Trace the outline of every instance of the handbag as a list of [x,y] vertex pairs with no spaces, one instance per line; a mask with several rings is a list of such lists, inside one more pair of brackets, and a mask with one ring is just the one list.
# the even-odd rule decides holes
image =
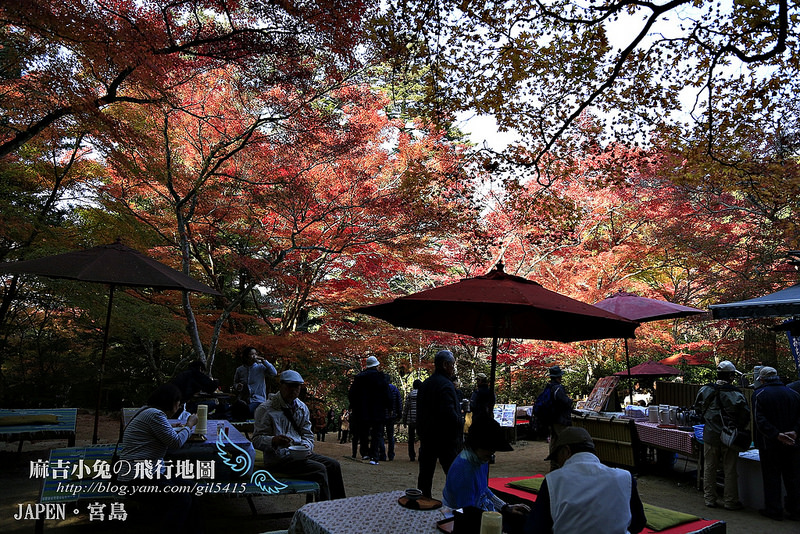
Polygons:
[[720,436],[720,440],[726,447],[735,452],[743,452],[749,450],[752,439],[751,431],[746,429],[739,429],[736,425],[734,420],[721,405],[717,399],[718,406],[719,406],[723,423],[723,427]]
[[727,426],[722,429],[721,436],[721,440],[724,445],[735,452],[743,452],[749,450],[752,439],[752,433],[748,430],[740,430],[734,426]]

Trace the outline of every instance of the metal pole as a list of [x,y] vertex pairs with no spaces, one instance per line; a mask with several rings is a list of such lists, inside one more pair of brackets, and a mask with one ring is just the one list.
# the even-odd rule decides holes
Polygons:
[[95,415],[93,438],[92,444],[97,444],[98,440],[99,418],[99,414],[101,403],[104,368],[107,350],[111,313],[112,313],[113,299],[115,286],[111,283],[109,293],[109,299],[106,318],[103,341],[98,382],[98,392]]

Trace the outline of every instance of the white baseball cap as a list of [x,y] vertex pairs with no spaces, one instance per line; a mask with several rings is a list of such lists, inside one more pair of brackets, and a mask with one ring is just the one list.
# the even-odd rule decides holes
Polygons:
[[371,368],[379,366],[379,362],[377,358],[375,356],[371,356],[367,358],[366,363],[366,368]]

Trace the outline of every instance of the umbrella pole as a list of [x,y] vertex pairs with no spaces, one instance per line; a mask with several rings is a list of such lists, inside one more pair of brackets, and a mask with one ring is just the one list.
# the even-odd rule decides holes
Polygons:
[[115,285],[111,284],[109,292],[109,298],[105,325],[100,365],[98,384],[98,392],[95,415],[93,435],[93,444],[97,444],[98,440],[99,418],[99,414],[101,403],[103,378],[104,372],[104,367],[106,356],[109,334],[110,321],[112,310]]
[[492,395],[492,398],[494,398],[495,388],[496,366],[497,356],[497,350],[498,338],[496,334],[493,338],[492,347],[491,365],[490,380],[490,391]]
[[[634,399],[633,394],[632,382],[631,373],[631,368],[629,359],[628,338],[625,338],[625,351],[627,371],[629,393],[631,404],[634,404],[633,399]],[[623,405],[624,403],[624,396],[623,398]]]

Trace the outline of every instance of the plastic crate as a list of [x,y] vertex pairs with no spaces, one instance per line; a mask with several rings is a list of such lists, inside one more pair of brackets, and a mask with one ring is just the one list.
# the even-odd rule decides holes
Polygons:
[[703,439],[704,425],[694,425],[693,427],[694,431],[694,435],[697,440],[701,443],[703,443]]

